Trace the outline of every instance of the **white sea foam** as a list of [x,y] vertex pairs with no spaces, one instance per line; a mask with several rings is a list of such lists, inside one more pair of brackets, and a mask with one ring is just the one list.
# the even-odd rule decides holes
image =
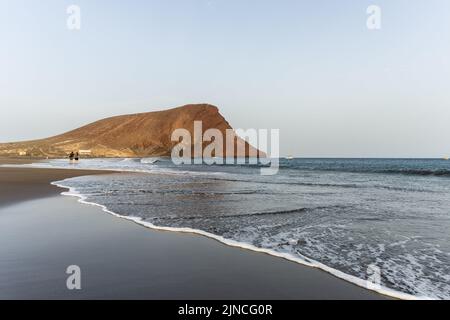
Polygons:
[[87,201],[87,197],[79,192],[74,188],[63,183],[69,179],[55,182],[51,184],[63,188],[69,189],[69,192],[62,192],[62,195],[77,197],[79,202],[87,205],[91,205],[99,207],[105,212],[119,218],[125,219],[146,227],[156,230],[189,233],[201,235],[215,240],[232,247],[236,247],[253,251],[267,254],[301,264],[310,267],[317,268],[346,281],[369,290],[377,292],[383,295],[405,300],[425,300],[432,299],[424,296],[416,296],[398,291],[382,286],[373,286],[367,281],[330,267],[319,262],[303,256],[299,254],[295,255],[288,253],[278,252],[270,249],[260,248],[250,244],[229,239],[201,230],[190,228],[179,228],[158,226],[146,221],[139,217],[131,216],[126,216],[118,214],[110,210],[106,206],[93,202]]
[[158,162],[159,160],[160,162],[160,158],[143,158],[139,161],[144,164],[153,164]]
[[125,158],[123,159],[85,159],[79,163],[71,163],[64,159],[50,160],[46,162],[39,162],[28,164],[2,164],[0,167],[29,168],[42,168],[46,169],[50,168],[57,169],[84,170],[122,172],[147,173],[154,173],[180,175],[185,175],[187,174],[201,176],[205,175],[210,176],[225,175],[228,173],[222,172],[210,172],[187,170],[180,170],[154,165],[156,163],[160,161],[160,159],[154,158]]

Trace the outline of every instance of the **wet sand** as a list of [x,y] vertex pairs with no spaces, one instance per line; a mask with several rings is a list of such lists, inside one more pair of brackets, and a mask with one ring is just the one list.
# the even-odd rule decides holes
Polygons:
[[97,174],[105,174],[106,172],[102,171],[78,170],[50,169],[16,168],[4,168],[0,167],[0,208],[12,204],[27,200],[35,199],[41,197],[45,197],[61,193],[62,190],[56,186],[50,184],[49,182],[61,180],[72,177],[79,176]]
[[[325,272],[272,256],[243,249],[229,247],[214,240],[198,235],[156,231],[106,213],[97,207],[78,203],[76,198],[58,195],[64,190],[50,185],[51,181],[59,180],[74,176],[98,173],[93,171],[42,169],[0,168],[0,265],[0,299],[387,299],[385,297],[337,278]],[[66,268],[70,265],[78,265],[81,269],[81,290],[68,290],[66,286]]]

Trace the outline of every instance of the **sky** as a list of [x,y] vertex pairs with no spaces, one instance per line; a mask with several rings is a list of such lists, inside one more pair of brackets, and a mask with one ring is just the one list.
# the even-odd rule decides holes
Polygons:
[[[450,155],[450,1],[446,0],[279,0],[145,0],[41,0],[0,0],[0,142],[49,137],[108,116],[165,109],[191,103],[208,103],[216,105],[234,128],[280,129],[280,154],[302,157],[441,157]],[[81,9],[81,30],[68,30],[66,8],[73,3]],[[381,10],[381,30],[367,29],[367,7],[376,4]]]

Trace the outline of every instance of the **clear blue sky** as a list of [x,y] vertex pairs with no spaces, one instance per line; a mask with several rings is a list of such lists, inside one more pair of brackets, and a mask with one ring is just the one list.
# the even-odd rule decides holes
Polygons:
[[[441,157],[450,153],[450,1],[446,0],[339,0],[278,1],[250,0],[182,0],[177,1],[53,0],[0,0],[0,142],[50,136],[111,115],[157,110],[189,103],[206,102],[216,105],[235,128],[280,128],[281,153],[298,156]],[[382,30],[371,31],[366,28],[366,9],[372,3],[382,8]],[[81,7],[81,31],[69,31],[66,26],[66,9],[71,3]]]

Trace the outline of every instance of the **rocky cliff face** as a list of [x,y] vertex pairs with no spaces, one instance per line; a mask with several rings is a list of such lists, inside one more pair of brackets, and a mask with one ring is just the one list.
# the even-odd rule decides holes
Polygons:
[[[72,151],[80,151],[92,157],[136,157],[159,156],[170,156],[172,149],[178,142],[171,141],[172,132],[176,129],[185,128],[194,138],[194,121],[202,121],[203,132],[212,128],[218,129],[225,136],[226,129],[233,129],[219,112],[217,107],[206,104],[197,104],[195,105],[188,105],[168,110],[119,116],[103,119],[63,134],[44,139],[0,144],[0,156],[21,156],[46,157],[63,157]],[[238,138],[235,138],[240,146],[235,151],[235,156],[248,156],[250,151],[254,153],[258,151]],[[228,156],[225,146],[222,153],[215,156]],[[207,142],[203,147],[211,142]]]

